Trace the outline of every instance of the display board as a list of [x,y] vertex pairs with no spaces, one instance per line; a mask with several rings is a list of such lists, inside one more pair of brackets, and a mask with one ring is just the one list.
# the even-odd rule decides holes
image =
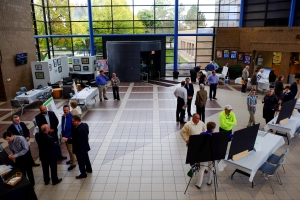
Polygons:
[[279,124],[281,120],[287,119],[288,117],[288,120],[291,116],[296,104],[297,100],[298,99],[293,99],[289,101],[283,103],[279,113],[278,117],[276,121],[276,124]]
[[255,125],[251,126],[234,132],[234,136],[233,136],[229,152],[228,157],[228,159],[232,159],[233,156],[246,150],[251,151],[254,149],[254,146],[256,138],[258,133],[260,123]]
[[68,57],[58,57],[56,58],[55,58],[44,61],[38,62],[40,61],[32,61],[31,63],[32,79],[33,77],[34,88],[36,88],[40,85],[45,86],[47,86],[49,81],[52,84],[62,80],[63,77],[67,77],[69,76]]
[[220,160],[225,158],[230,132],[217,132],[219,133],[207,134],[193,135],[189,137],[189,141],[186,159],[186,164],[190,164],[192,165],[199,162],[203,162],[216,160]]

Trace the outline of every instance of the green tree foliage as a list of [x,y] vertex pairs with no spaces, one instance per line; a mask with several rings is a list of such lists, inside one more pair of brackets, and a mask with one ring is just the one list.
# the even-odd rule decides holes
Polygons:
[[[198,27],[205,27],[207,24],[205,22],[206,19],[204,14],[199,11],[198,13],[197,8],[197,6],[195,5],[193,6],[191,6],[186,15],[185,20],[186,20],[185,23],[187,27],[187,28],[192,29],[196,29]],[[198,26],[197,23],[197,13],[198,15]],[[189,21],[189,20],[193,20],[194,21]]]
[[[94,33],[99,34],[124,34],[143,33],[145,32],[144,25],[139,21],[135,21],[133,26],[133,14],[130,8],[127,4],[126,0],[114,0],[114,5],[112,9],[108,6],[102,7],[95,7],[93,10],[93,21]],[[104,6],[105,5],[110,5],[110,0],[105,0]],[[134,26],[138,27],[142,27],[142,30],[141,28],[134,31]]]

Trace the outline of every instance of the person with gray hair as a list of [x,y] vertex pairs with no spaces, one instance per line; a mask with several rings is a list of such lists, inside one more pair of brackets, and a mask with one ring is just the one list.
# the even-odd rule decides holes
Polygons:
[[195,103],[196,107],[196,111],[199,115],[200,117],[200,121],[201,119],[204,123],[205,121],[205,107],[207,99],[207,91],[203,88],[205,88],[204,84],[200,84],[200,90],[197,92],[196,97]]
[[47,124],[43,124],[40,129],[41,131],[42,132],[38,132],[35,136],[37,144],[38,144],[39,152],[40,159],[42,164],[43,176],[44,181],[45,185],[48,185],[50,181],[49,172],[49,166],[51,170],[51,176],[52,184],[55,185],[61,182],[63,178],[58,178],[57,173],[57,158],[56,145],[54,139],[49,135],[50,131],[50,126]]
[[[13,115],[11,119],[13,123],[12,125],[8,127],[7,131],[11,132],[15,135],[19,135],[24,137],[28,143],[29,139],[30,141],[30,134],[29,130],[23,121],[22,123],[18,115]],[[29,148],[30,159],[33,167],[37,167],[41,165],[40,164],[36,164],[33,159],[30,149]]]

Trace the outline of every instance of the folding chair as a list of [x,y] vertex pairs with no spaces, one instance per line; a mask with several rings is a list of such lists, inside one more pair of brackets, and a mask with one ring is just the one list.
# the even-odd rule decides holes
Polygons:
[[[261,180],[265,179],[269,184],[270,185],[273,192],[274,195],[274,191],[271,183],[269,179],[269,177],[271,177],[275,175],[277,179],[281,186],[282,184],[280,177],[278,173],[278,171],[281,165],[285,162],[285,158],[283,158],[281,162],[279,164],[275,165],[270,164],[266,162],[259,168],[259,172],[260,170],[262,173],[263,178],[259,181],[257,182],[258,184]],[[255,185],[257,185],[256,183]]]
[[[267,160],[268,163],[275,164],[277,165],[278,164],[282,161],[285,156],[289,151],[288,147],[281,156],[275,155],[277,154],[272,154]],[[285,170],[283,164],[282,167],[284,171],[285,174]]]
[[17,108],[21,108],[22,109],[21,116],[23,113],[23,111],[25,107],[25,105],[21,103],[17,100],[10,100],[11,106],[11,114],[12,116],[12,112],[13,108],[16,114],[16,111],[15,109]]

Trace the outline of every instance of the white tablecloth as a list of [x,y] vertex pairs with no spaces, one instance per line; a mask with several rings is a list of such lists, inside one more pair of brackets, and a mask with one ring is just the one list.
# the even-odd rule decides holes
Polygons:
[[[237,78],[235,79],[235,83],[240,84],[242,84],[242,77]],[[248,78],[248,81],[247,86],[252,86],[251,83],[251,78]]]
[[269,82],[260,82],[259,80],[258,84],[258,88],[264,90],[269,90],[270,89],[270,85]]
[[219,171],[223,171],[226,166],[228,165],[236,169],[238,169],[249,174],[250,175],[249,180],[251,183],[257,171],[268,158],[271,154],[275,152],[278,148],[284,144],[285,142],[282,136],[275,135],[273,134],[267,133],[264,137],[258,136],[257,137],[256,142],[260,143],[261,149],[261,150],[257,152],[253,151],[250,152],[248,156],[235,161],[229,160],[222,160],[218,163],[218,167]]
[[270,129],[272,129],[280,132],[287,133],[289,134],[289,138],[293,138],[295,133],[297,129],[300,125],[300,113],[297,111],[295,111],[295,114],[291,116],[291,118],[285,123],[281,125],[279,124],[275,124],[277,120],[278,116],[274,117],[266,126],[265,124],[264,130],[267,131]]
[[295,106],[296,109],[300,109],[300,99],[298,99]]
[[92,89],[86,88],[85,88],[78,93],[73,96],[70,100],[71,101],[76,101],[80,103],[84,103],[86,106],[88,102],[94,97],[98,94],[98,88],[94,87],[90,88]]
[[52,87],[48,86],[41,89],[34,89],[26,92],[27,95],[26,96],[24,92],[22,95],[20,95],[15,97],[15,99],[20,101],[21,100],[27,100],[30,104],[36,100],[38,96],[40,96],[44,94],[46,92],[48,92],[52,90]]

